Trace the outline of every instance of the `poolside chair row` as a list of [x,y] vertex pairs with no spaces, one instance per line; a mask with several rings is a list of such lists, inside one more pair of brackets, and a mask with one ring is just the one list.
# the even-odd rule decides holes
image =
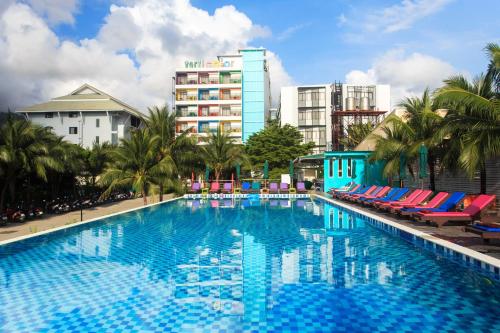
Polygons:
[[262,189],[261,182],[255,181],[251,183],[249,182],[242,182],[241,188],[235,188],[232,182],[227,182],[223,183],[222,188],[220,182],[211,182],[208,188],[203,189],[202,185],[198,182],[194,182],[191,187],[190,192],[193,193],[200,193],[204,191],[211,193],[267,193],[274,194],[281,193],[279,194],[288,193],[307,193],[304,182],[298,182],[296,188],[290,188],[287,183],[280,183],[278,186],[278,183],[272,182],[269,184],[269,188],[265,187]]
[[402,188],[392,188],[388,186],[384,186],[349,184],[350,188],[346,189],[333,190],[330,193],[334,198],[359,204],[395,214],[399,216],[408,217],[420,221],[434,224],[439,227],[449,222],[471,222],[479,218],[488,207],[494,203],[495,199],[495,195],[480,195],[473,200],[471,204],[462,211],[457,211],[458,207],[465,197],[465,192],[459,192],[450,193],[446,192],[440,192],[435,194],[429,190]]

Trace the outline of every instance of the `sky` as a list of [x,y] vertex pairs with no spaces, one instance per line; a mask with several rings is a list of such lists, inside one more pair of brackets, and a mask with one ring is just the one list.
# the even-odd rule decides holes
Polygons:
[[274,105],[278,104],[280,87],[290,85],[329,83],[336,81],[361,84],[390,84],[393,106],[403,98],[421,94],[425,88],[435,89],[449,76],[461,73],[471,78],[486,69],[487,61],[483,48],[489,42],[500,43],[500,0],[357,0],[296,0],[92,0],[0,0],[0,111],[46,101],[51,98],[67,94],[84,83],[88,83],[144,111],[149,106],[171,102],[172,77],[176,67],[180,67],[185,59],[209,59],[247,47],[265,47],[267,51]]

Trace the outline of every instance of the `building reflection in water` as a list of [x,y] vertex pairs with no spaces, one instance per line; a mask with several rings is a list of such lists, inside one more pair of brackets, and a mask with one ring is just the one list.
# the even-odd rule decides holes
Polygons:
[[[362,217],[328,204],[324,204],[308,200],[207,200],[182,200],[168,212],[155,211],[147,212],[143,222],[148,233],[158,234],[155,240],[147,243],[137,242],[136,227],[130,223],[119,223],[103,228],[91,228],[68,238],[63,250],[68,255],[98,259],[129,265],[138,263],[148,271],[149,278],[162,283],[161,290],[168,294],[168,299],[183,307],[191,308],[204,307],[207,311],[227,316],[243,317],[247,321],[263,321],[284,296],[287,285],[298,289],[313,284],[337,288],[351,288],[357,285],[371,283],[386,284],[396,275],[404,275],[404,263],[394,263],[390,261],[390,249],[383,245],[385,239],[371,232]],[[161,214],[161,223],[148,222],[155,214]],[[132,255],[138,261],[129,260]],[[128,254],[135,247],[136,252]]]

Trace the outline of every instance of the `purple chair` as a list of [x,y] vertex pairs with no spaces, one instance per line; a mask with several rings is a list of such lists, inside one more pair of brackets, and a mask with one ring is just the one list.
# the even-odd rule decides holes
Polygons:
[[289,192],[289,188],[287,183],[280,183],[280,193],[287,193]]
[[194,182],[191,187],[191,192],[194,193],[199,193],[201,189],[201,184],[198,182]]
[[232,183],[228,182],[230,183],[224,183],[222,192],[225,193],[232,193]]
[[307,191],[305,187],[305,183],[303,182],[297,182],[297,189],[296,187],[297,193],[306,193]]
[[278,200],[270,200],[270,206],[274,207],[278,206],[279,203]]
[[269,188],[269,193],[277,193],[279,192],[278,185],[277,183],[270,183]]

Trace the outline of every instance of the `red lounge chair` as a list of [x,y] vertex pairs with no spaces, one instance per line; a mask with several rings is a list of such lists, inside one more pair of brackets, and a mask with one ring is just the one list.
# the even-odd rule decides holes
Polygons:
[[385,186],[379,191],[375,194],[373,195],[367,194],[359,196],[355,199],[352,201],[359,202],[360,202],[364,200],[365,199],[374,199],[384,197],[391,189],[391,187],[389,186]]
[[420,212],[415,214],[415,216],[418,220],[429,223],[434,223],[438,228],[450,221],[471,222],[480,216],[481,212],[493,203],[495,199],[495,195],[485,195],[483,194],[474,199],[472,203],[461,212],[444,212],[430,213]]
[[209,192],[212,193],[218,193],[220,189],[220,184],[217,182],[212,182],[211,185]]
[[376,208],[383,210],[389,210],[391,206],[391,205],[401,203],[413,203],[414,200],[419,196],[422,191],[423,190],[417,189],[412,192],[402,200],[400,201],[391,201],[383,203],[378,204]]
[[421,205],[417,205],[413,207],[409,206],[403,206],[396,208],[395,207],[396,213],[400,214],[404,216],[409,216],[413,214],[413,212],[405,211],[404,208],[413,208],[420,209],[431,208],[435,208],[439,205],[449,196],[449,192],[440,192],[434,196],[427,204]]
[[397,213],[398,209],[400,209],[406,207],[410,207],[412,208],[420,204],[426,200],[433,192],[430,190],[424,190],[411,202],[400,202],[392,204],[390,206],[388,209],[393,213]]

